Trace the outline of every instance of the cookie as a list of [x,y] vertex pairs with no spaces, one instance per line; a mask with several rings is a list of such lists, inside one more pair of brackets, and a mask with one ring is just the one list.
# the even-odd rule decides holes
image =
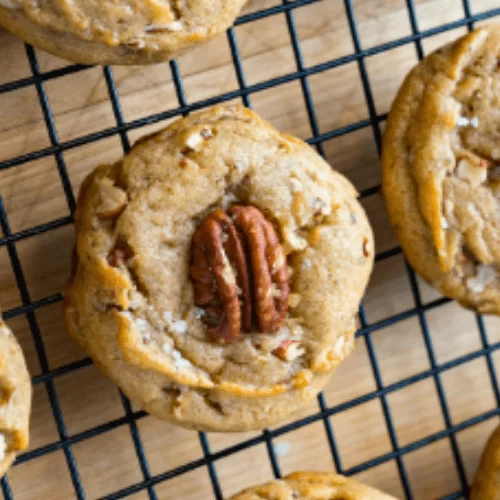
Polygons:
[[180,55],[189,49],[214,37],[230,27],[247,0],[190,0],[181,2],[175,1],[145,0],[102,0],[98,2],[87,0],[68,2],[61,0],[34,2],[30,0],[0,0],[0,24],[27,42],[57,56],[82,64],[149,64],[169,60]]
[[354,344],[355,316],[373,265],[373,234],[353,186],[302,141],[282,134],[249,110],[239,106],[216,107],[193,115],[140,142],[119,163],[98,167],[82,184],[76,215],[76,247],[72,278],[65,295],[65,317],[70,334],[90,353],[97,366],[120,386],[125,393],[151,414],[187,427],[211,431],[244,431],[266,427],[292,413],[317,394],[338,364],[348,355]]
[[500,144],[498,138],[500,117],[500,26],[481,28],[434,52],[413,69],[406,79],[396,98],[389,115],[383,143],[382,172],[382,186],[390,219],[405,254],[412,267],[443,294],[456,300],[466,307],[482,313],[500,314],[500,244]]
[[17,452],[26,450],[29,440],[29,419],[31,408],[31,381],[21,349],[10,329],[3,322],[0,316],[0,478],[5,474],[10,465],[14,462]]
[[335,474],[318,472],[295,472],[279,480],[273,481],[263,485],[249,488],[232,497],[231,500],[291,500],[295,499],[308,500],[332,500],[336,499],[363,500],[395,500],[393,497],[344,476]]
[[489,440],[484,451],[470,494],[470,500],[500,500],[500,427],[498,427]]

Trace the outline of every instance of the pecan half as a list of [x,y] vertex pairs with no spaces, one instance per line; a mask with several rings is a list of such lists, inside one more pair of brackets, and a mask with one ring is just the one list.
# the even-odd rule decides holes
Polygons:
[[[246,328],[250,328],[251,320],[249,281],[244,252],[235,227],[228,215],[219,209],[214,212],[199,226],[193,238],[192,249],[192,262],[190,273],[193,282],[194,290],[195,304],[205,310],[204,321],[212,338],[226,342],[232,342],[237,338],[241,330],[242,321]],[[244,306],[240,307],[238,292],[240,289]]]
[[213,212],[198,228],[193,236],[190,275],[193,282],[195,304],[205,310],[203,319],[212,338],[227,343],[237,339],[241,331],[249,332],[252,328],[252,320],[255,318],[259,332],[277,332],[283,324],[288,306],[289,285],[287,263],[277,235],[272,225],[257,208],[247,206],[234,206],[228,210],[230,217],[220,209]]
[[265,332],[275,332],[279,331],[284,321],[288,306],[289,285],[288,278],[288,267],[284,253],[273,226],[257,208],[249,206],[233,206],[228,211],[244,240],[248,251],[253,280],[253,295],[255,303],[255,311],[260,331]]

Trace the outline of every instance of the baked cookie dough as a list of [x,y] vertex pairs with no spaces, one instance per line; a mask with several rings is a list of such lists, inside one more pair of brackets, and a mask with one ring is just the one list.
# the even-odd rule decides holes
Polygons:
[[398,94],[389,116],[384,139],[382,160],[383,190],[390,219],[407,258],[416,271],[445,295],[478,312],[500,314],[500,86],[500,26],[481,28],[434,52],[411,71]]
[[[192,115],[141,141],[117,164],[99,167],[85,180],[80,192],[76,217],[76,249],[72,277],[65,296],[65,317],[70,334],[90,353],[97,366],[149,413],[186,427],[212,431],[242,431],[266,427],[292,413],[320,391],[338,364],[349,354],[354,344],[355,316],[373,265],[373,234],[353,186],[302,141],[282,134],[252,112],[239,106],[217,107]],[[249,278],[245,284],[230,247],[236,234],[243,249],[242,261]]]
[[279,480],[273,481],[266,484],[247,489],[231,498],[231,500],[291,500],[295,499],[306,500],[334,500],[338,499],[361,500],[395,500],[394,498],[373,488],[364,485],[352,479],[336,474],[316,472],[295,472]]
[[15,460],[16,453],[27,449],[29,438],[29,419],[31,408],[31,382],[22,351],[11,331],[2,320],[0,315],[0,479]]
[[470,500],[500,500],[500,427],[498,427],[489,440],[484,451],[470,494]]
[[34,1],[30,0],[0,0],[0,24],[27,42],[57,56],[84,64],[150,64],[172,59],[189,49],[214,37],[230,27],[247,0],[98,0],[77,0],[73,1],[61,0]]

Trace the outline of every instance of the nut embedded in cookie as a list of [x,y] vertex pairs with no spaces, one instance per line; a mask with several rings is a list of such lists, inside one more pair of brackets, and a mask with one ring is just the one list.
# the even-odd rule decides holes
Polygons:
[[280,330],[283,325],[287,311],[289,290],[288,267],[284,252],[274,227],[256,207],[244,206],[235,205],[228,210],[243,240],[248,253],[247,260],[252,270],[250,274],[253,287],[252,295],[258,330],[265,333],[274,333]]
[[213,212],[200,226],[194,234],[192,248],[192,262],[190,272],[194,288],[194,303],[205,310],[203,318],[213,339],[223,342],[234,342],[239,336],[241,331],[249,333],[252,328],[252,318],[256,319],[255,331],[266,333],[276,333],[283,325],[287,311],[289,290],[287,262],[275,230],[272,225],[257,208],[249,206],[232,206],[228,211],[229,217],[220,208]]
[[283,135],[250,111],[238,106],[221,106],[183,118],[154,136],[139,142],[123,159],[113,165],[99,167],[83,184],[76,213],[76,264],[64,298],[67,329],[129,397],[152,414],[186,427],[212,431],[243,431],[268,427],[298,409],[321,390],[337,366],[353,350],[356,313],[373,265],[373,235],[353,186],[334,170],[306,144]]
[[208,327],[208,331],[213,339],[228,342],[236,340],[240,333],[243,322],[244,329],[249,329],[251,322],[251,309],[249,280],[246,257],[241,240],[233,223],[227,214],[219,209],[214,212],[202,223],[193,236],[192,249],[192,262],[190,270],[190,274],[193,281],[194,303],[203,309],[203,320]]

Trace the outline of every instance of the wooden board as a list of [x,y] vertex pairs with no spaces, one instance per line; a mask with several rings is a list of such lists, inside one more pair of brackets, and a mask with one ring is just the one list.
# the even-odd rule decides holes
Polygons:
[[[433,499],[461,489],[450,441],[445,435],[446,421],[435,384],[442,384],[451,424],[458,424],[497,407],[484,356],[441,373],[438,380],[429,373],[431,365],[418,317],[414,314],[393,326],[376,328],[371,337],[372,345],[359,338],[354,354],[339,369],[324,394],[328,405],[335,408],[355,399],[355,407],[330,417],[344,470],[393,451],[368,352],[372,346],[379,362],[382,384],[389,387],[385,401],[391,416],[398,446],[405,447],[435,433],[441,438],[404,456],[401,463],[410,481],[414,498]],[[69,211],[54,157],[48,156],[0,172],[0,192],[14,233],[67,216]],[[60,142],[66,142],[116,125],[102,69],[93,68],[44,83]],[[71,446],[87,498],[94,499],[143,480],[128,426],[121,426]],[[74,436],[123,417],[125,412],[115,386],[90,366],[53,379],[68,435]],[[235,28],[247,85],[252,85],[297,71],[285,16],[280,14]],[[356,60],[327,71],[307,78],[321,134],[370,117]],[[342,1],[324,0],[293,11],[306,68],[353,54],[353,45]],[[67,226],[17,242],[16,247],[33,302],[60,292],[68,276],[69,256],[73,240],[72,226]],[[34,85],[0,95],[0,162],[51,146]],[[113,68],[125,120],[131,121],[177,107],[178,103],[168,63],[152,67]],[[223,36],[178,60],[188,102],[197,102],[239,88],[227,39]],[[8,477],[16,499],[67,499],[75,496],[62,448],[13,468]],[[204,457],[198,436],[147,416],[137,424],[153,476]],[[478,351],[482,346],[475,316],[450,302],[425,314],[438,365]],[[379,184],[378,153],[370,125],[324,143],[326,158],[335,168],[345,173],[361,190]],[[365,301],[368,322],[375,323],[416,307],[401,254],[377,264]],[[335,470],[323,423],[320,419],[274,439],[282,474],[300,469]],[[412,35],[405,0],[355,0],[354,7],[363,49]],[[312,136],[300,79],[250,95],[253,108],[281,129],[305,139]],[[416,62],[415,46],[408,42],[401,47],[372,55],[365,60],[378,115],[385,114],[405,74]],[[214,462],[225,496],[273,477],[265,443]],[[62,325],[60,302],[37,310],[36,316],[51,372],[86,356],[68,337]],[[123,150],[117,135],[68,150],[63,156],[75,194],[84,176],[97,164],[118,159]],[[155,487],[159,498],[192,500],[212,498],[208,469],[204,465]],[[487,436],[498,422],[492,417],[476,426],[468,426],[456,435],[457,448],[467,477],[471,479]],[[59,441],[46,388],[38,383],[35,388],[31,451]],[[32,76],[21,41],[0,30],[0,84]],[[426,30],[464,17],[462,0],[416,0],[419,29]],[[404,494],[396,461],[391,457],[357,477],[402,499]],[[397,247],[378,193],[363,200],[375,230],[378,252]],[[5,311],[22,305],[6,247],[0,245],[0,304]],[[24,347],[33,376],[42,371],[25,315],[18,315],[9,322]],[[209,435],[210,448],[216,453],[260,434]],[[426,52],[466,32],[459,27],[422,41]],[[65,62],[41,52],[37,53],[42,72],[66,66]],[[489,343],[500,342],[500,320],[487,317]],[[474,14],[498,7],[498,0],[470,0]],[[164,121],[128,132],[131,141],[168,123]],[[276,5],[278,0],[252,0],[246,12]],[[440,295],[420,282],[423,303],[437,299]],[[395,392],[395,384],[424,373],[419,381]],[[300,418],[318,412],[317,401],[293,418]],[[129,498],[136,500],[149,498],[145,489]],[[500,362],[498,351],[491,357],[494,367]]]

